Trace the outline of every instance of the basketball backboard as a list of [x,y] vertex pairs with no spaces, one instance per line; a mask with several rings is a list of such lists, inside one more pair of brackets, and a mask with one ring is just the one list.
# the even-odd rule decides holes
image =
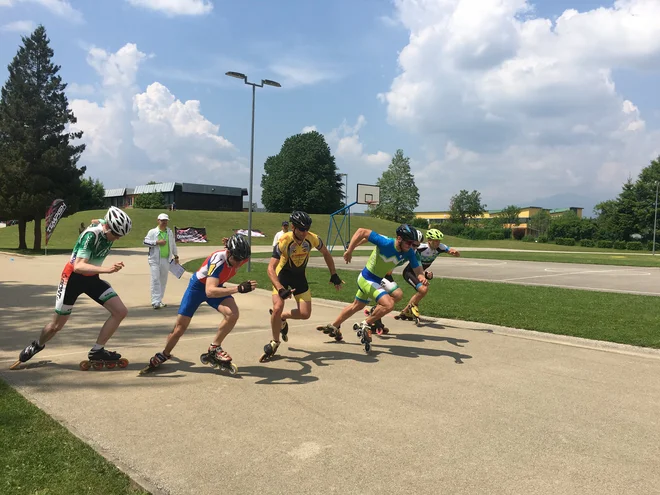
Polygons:
[[357,191],[356,200],[358,204],[363,204],[376,205],[379,203],[379,199],[380,187],[375,185],[361,184],[357,183]]

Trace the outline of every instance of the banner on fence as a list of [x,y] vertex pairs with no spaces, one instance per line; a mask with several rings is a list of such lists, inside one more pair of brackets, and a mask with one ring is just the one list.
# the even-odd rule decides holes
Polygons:
[[175,227],[175,241],[185,243],[204,243],[208,242],[205,228],[189,227],[178,229],[180,228]]
[[45,218],[45,229],[46,237],[45,242],[46,246],[59,221],[67,207],[62,199],[55,199],[47,211]]

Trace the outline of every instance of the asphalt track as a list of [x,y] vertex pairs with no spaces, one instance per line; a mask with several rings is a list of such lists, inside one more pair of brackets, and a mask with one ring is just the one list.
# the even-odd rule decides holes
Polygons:
[[23,370],[7,371],[20,349],[36,336],[52,313],[54,294],[65,256],[26,258],[0,254],[0,299],[2,303],[0,342],[0,375],[35,403],[155,493],[189,494],[234,493],[292,494],[359,493],[369,494],[452,493],[526,494],[660,494],[660,379],[660,352],[465,322],[440,320],[422,327],[389,319],[390,336],[374,339],[373,353],[366,355],[347,323],[344,327],[346,343],[334,343],[313,328],[334,318],[341,304],[316,300],[311,320],[291,323],[290,341],[280,347],[278,360],[263,365],[257,360],[269,338],[267,313],[271,296],[266,290],[235,296],[243,314],[224,344],[240,369],[235,378],[198,363],[215,331],[219,315],[203,306],[175,350],[176,358],[164,364],[160,372],[141,377],[136,375],[154,352],[161,350],[188,280],[170,278],[165,299],[171,306],[158,312],[150,308],[148,267],[144,253],[111,253],[106,263],[123,260],[127,267],[119,273],[106,276],[128,306],[130,314],[108,346],[131,360],[128,369],[79,372],[78,365],[94,341],[106,311],[82,296],[68,325]]

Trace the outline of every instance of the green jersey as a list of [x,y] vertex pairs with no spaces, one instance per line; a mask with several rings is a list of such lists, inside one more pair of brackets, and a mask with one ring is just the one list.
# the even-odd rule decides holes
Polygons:
[[72,254],[65,271],[73,272],[73,266],[77,258],[87,259],[90,264],[97,266],[101,266],[109,253],[110,249],[113,245],[113,241],[108,240],[102,225],[92,227],[88,227],[79,237],[76,244],[73,249]]

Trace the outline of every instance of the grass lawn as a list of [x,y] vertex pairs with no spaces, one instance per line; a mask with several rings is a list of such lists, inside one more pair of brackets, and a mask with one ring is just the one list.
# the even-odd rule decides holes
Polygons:
[[[420,306],[423,315],[493,324],[585,338],[648,347],[660,348],[660,320],[657,316],[659,301],[658,297],[508,284],[447,279],[436,279],[431,282],[431,290]],[[356,282],[358,272],[345,270],[337,271],[347,285],[338,293],[329,282],[329,272],[325,269],[307,267],[307,276],[313,296],[328,299],[351,302],[357,289]],[[250,278],[257,280],[260,288],[271,288],[266,271],[266,263],[252,263]],[[394,275],[405,294],[404,301],[397,306],[396,310],[401,310],[414,291],[400,277]],[[190,271],[195,271],[204,260],[200,259],[188,262],[183,266]],[[234,280],[238,283],[248,277],[244,266]]]
[[[621,251],[614,251],[610,254],[588,253],[570,253],[558,252],[554,253],[505,251],[461,251],[461,257],[467,258],[524,261],[570,263],[593,264],[650,267],[660,267],[660,255],[654,256],[642,256]],[[271,253],[254,253],[252,258],[271,258]],[[355,256],[366,256],[370,254],[370,250],[360,250],[355,252]],[[333,254],[336,258],[340,258],[344,252],[335,250]],[[321,256],[320,252],[315,250],[310,253],[315,257]]]
[[0,493],[7,494],[142,494],[148,493],[135,485],[130,479],[86,444],[70,433],[62,426],[24,398],[4,381],[0,380],[0,472]]

